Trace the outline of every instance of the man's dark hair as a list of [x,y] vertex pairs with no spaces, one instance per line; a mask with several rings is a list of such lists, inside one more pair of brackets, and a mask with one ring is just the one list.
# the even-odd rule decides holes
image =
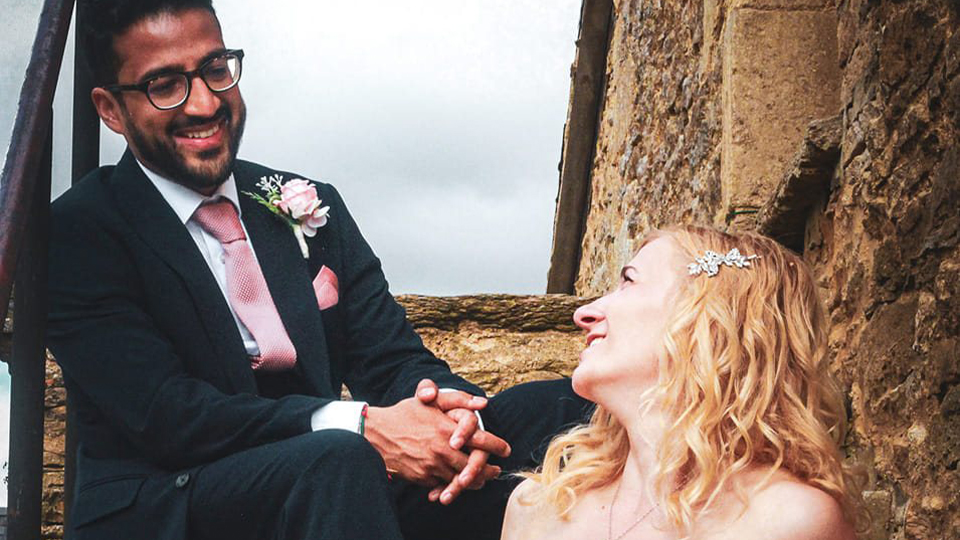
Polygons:
[[83,2],[86,11],[85,22],[81,42],[86,54],[87,64],[93,75],[95,85],[100,86],[116,83],[120,61],[113,45],[114,39],[135,24],[147,18],[164,13],[173,13],[189,9],[204,9],[216,16],[211,0],[87,0]]

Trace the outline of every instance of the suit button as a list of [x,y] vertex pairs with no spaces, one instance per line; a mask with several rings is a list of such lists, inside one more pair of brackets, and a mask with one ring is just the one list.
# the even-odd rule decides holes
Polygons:
[[189,483],[190,477],[189,473],[183,473],[178,476],[175,481],[176,488],[183,488]]

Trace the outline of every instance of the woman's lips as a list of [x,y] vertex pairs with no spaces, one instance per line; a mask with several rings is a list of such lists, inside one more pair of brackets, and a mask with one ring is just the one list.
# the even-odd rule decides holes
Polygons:
[[595,334],[593,335],[588,335],[587,338],[587,347],[591,346],[599,341],[603,340],[606,337],[603,335]]

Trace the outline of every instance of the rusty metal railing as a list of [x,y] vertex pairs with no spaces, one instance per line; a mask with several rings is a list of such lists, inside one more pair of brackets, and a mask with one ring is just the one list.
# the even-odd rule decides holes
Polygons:
[[40,539],[43,460],[43,438],[45,358],[44,337],[46,314],[47,230],[52,158],[52,104],[67,38],[74,0],[45,0],[19,99],[13,134],[0,181],[0,320],[5,319],[11,293],[16,289],[13,344],[9,367],[12,379],[8,495],[8,537],[12,540]]

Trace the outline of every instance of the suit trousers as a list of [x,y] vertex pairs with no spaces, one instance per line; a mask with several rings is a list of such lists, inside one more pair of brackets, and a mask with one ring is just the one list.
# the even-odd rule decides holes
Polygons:
[[505,439],[513,447],[510,458],[491,458],[505,473],[479,490],[465,492],[451,505],[445,506],[427,501],[428,488],[388,479],[382,458],[363,437],[343,430],[322,430],[240,452],[194,470],[190,482],[189,528],[191,540],[339,540],[343,539],[372,540],[429,540],[445,538],[492,540],[499,538],[505,506],[511,491],[521,480],[511,473],[536,467],[550,439],[566,428],[587,420],[593,405],[572,393],[569,379],[522,384],[491,398],[481,414],[487,430]]

